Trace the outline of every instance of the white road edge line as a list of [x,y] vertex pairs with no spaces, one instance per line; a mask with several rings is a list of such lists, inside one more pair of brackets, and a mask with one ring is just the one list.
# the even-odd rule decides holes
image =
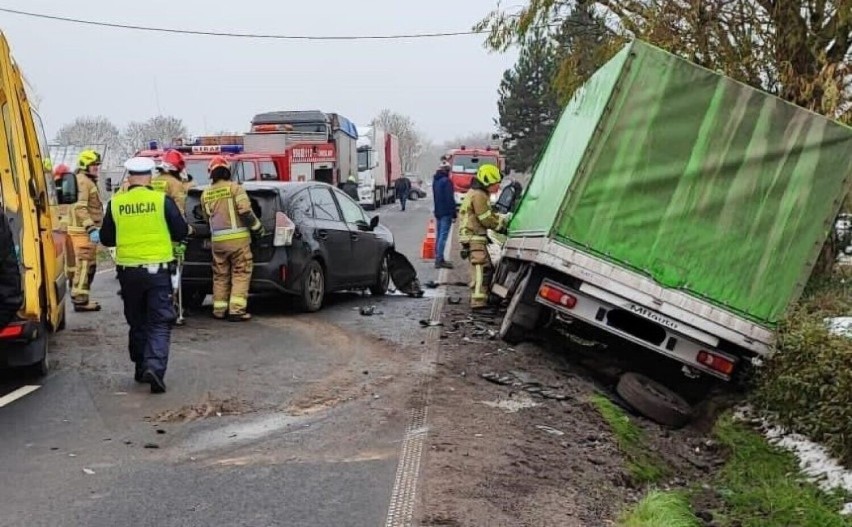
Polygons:
[[0,408],[1,408],[37,390],[42,386],[39,385],[26,385],[0,398]]
[[[428,328],[427,340],[428,344],[425,351],[421,356],[419,373],[412,395],[412,403],[406,414],[408,422],[402,444],[388,511],[385,527],[410,527],[413,520],[422,453],[428,432],[427,418],[431,391],[431,382],[438,356],[441,327],[433,326]],[[429,320],[439,320],[443,308],[446,295],[436,295],[433,301]],[[442,269],[438,275],[438,283],[447,283],[448,269]],[[454,235],[452,231],[448,239],[448,246],[452,247]]]

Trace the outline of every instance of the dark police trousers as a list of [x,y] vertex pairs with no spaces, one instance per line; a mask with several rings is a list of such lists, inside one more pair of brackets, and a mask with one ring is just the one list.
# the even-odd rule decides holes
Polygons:
[[167,368],[170,343],[171,327],[176,318],[172,297],[173,292],[169,264],[161,264],[153,274],[147,267],[127,267],[119,266],[118,273],[124,305],[124,313],[129,327],[129,346],[130,358],[142,372],[149,369],[163,379]]

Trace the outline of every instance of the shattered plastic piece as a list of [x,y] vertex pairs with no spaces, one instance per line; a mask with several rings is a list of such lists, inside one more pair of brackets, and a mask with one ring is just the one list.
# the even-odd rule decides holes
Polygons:
[[160,447],[158,444],[154,443],[146,443],[144,446],[145,449],[159,449]]
[[450,296],[447,300],[448,304],[453,305],[457,305],[461,303],[461,297],[457,296]]
[[419,321],[420,325],[424,327],[428,327],[443,326],[443,323],[439,321],[433,320],[428,320],[424,319]]
[[559,436],[563,436],[564,432],[562,431],[546,425],[536,425],[536,428],[545,432],[552,435]]
[[83,472],[88,475],[94,475],[95,473],[95,471],[91,469],[87,468],[82,468]]
[[552,391],[548,390],[540,392],[544,398],[562,401],[568,399],[567,395]]
[[826,318],[824,321],[828,327],[829,332],[834,335],[852,338],[852,317],[842,317]]
[[501,385],[508,385],[512,383],[512,379],[507,376],[502,376],[497,373],[493,372],[481,374],[482,378],[490,382]]

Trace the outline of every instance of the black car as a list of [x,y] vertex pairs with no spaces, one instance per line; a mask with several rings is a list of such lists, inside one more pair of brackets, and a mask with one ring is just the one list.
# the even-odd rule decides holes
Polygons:
[[[369,289],[373,295],[385,295],[389,282],[387,256],[394,246],[392,233],[378,222],[378,217],[369,218],[358,204],[343,192],[327,184],[318,182],[295,183],[275,182],[244,183],[255,213],[263,224],[267,234],[251,242],[254,263],[250,293],[281,293],[299,296],[303,309],[311,312],[321,309],[326,294],[335,291],[357,289]],[[187,199],[187,218],[197,232],[187,248],[182,279],[184,302],[187,307],[200,307],[206,295],[212,293],[211,243],[208,228],[201,211],[200,200],[202,189],[191,189]]]

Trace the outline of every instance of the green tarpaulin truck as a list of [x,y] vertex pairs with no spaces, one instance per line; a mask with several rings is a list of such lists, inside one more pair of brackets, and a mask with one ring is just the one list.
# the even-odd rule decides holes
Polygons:
[[[804,288],[852,180],[852,129],[847,127],[638,41],[628,44],[575,94],[559,121],[512,218],[492,292],[511,301],[500,332],[505,340],[518,340],[544,322],[581,325],[678,361],[689,376],[710,375],[727,381],[735,377],[743,362],[766,354],[773,348],[774,328]],[[653,392],[658,386],[646,378],[632,375],[618,391]]]

